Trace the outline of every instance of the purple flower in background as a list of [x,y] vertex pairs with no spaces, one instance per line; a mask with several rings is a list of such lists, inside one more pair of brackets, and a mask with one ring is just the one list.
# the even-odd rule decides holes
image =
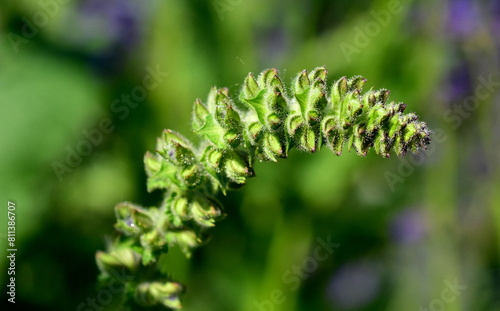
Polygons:
[[81,4],[79,12],[79,22],[86,28],[93,28],[99,32],[87,33],[88,37],[96,36],[100,36],[107,40],[109,44],[114,44],[127,47],[137,43],[140,30],[140,20],[142,16],[140,8],[140,2],[129,0],[87,0]]
[[452,105],[462,101],[464,97],[471,95],[473,92],[473,87],[470,74],[469,69],[466,63],[460,63],[460,64],[450,69],[450,70],[447,74],[445,85],[445,92],[442,93],[446,95],[445,101]]
[[66,27],[63,34],[64,38],[63,42],[73,50],[78,50],[79,55],[84,55],[91,66],[102,73],[111,73],[123,67],[122,65],[128,54],[140,43],[141,35],[144,31],[144,23],[147,16],[144,3],[138,0],[86,0],[80,2],[69,11],[66,17]]
[[490,14],[492,22],[492,32],[494,36],[498,39],[500,39],[500,1],[496,0],[488,0],[487,3],[486,7],[486,11]]
[[476,32],[481,21],[480,15],[474,1],[470,0],[450,0],[449,4],[447,20],[447,29],[450,34],[455,37],[460,39],[469,37]]
[[332,305],[346,310],[365,306],[374,300],[379,294],[381,286],[380,268],[373,262],[355,262],[346,264],[335,272],[331,278],[327,290],[328,299]]
[[427,225],[423,214],[417,209],[407,209],[397,214],[393,220],[390,227],[390,231],[392,239],[398,243],[403,244],[411,244],[416,242],[422,239],[425,235],[427,231]]
[[271,66],[277,62],[279,62],[289,50],[290,40],[289,35],[285,28],[279,26],[268,29],[261,29],[255,32],[258,40],[259,48],[260,49],[256,49],[261,52],[259,53],[260,63],[264,66]]

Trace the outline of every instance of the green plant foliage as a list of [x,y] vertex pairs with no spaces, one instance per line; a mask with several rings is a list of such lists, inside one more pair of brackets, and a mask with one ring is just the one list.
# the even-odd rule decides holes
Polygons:
[[206,229],[214,226],[216,221],[225,215],[215,195],[243,186],[247,178],[255,176],[253,165],[255,161],[275,161],[279,158],[286,158],[290,150],[294,148],[313,153],[325,145],[339,156],[345,147],[364,157],[371,148],[382,157],[389,157],[391,149],[400,157],[410,150],[416,153],[430,142],[430,130],[414,113],[404,114],[405,105],[397,102],[388,102],[389,93],[386,89],[361,92],[366,80],[360,76],[338,79],[329,89],[326,82],[327,72],[325,68],[320,67],[308,72],[304,70],[297,75],[289,89],[285,88],[276,69],[265,70],[256,78],[251,73],[247,76],[237,99],[231,97],[227,88],[212,88],[206,103],[196,99],[193,109],[192,125],[194,132],[204,139],[198,148],[176,131],[165,130],[159,139],[154,153],[146,153],[144,160],[148,177],[147,186],[149,192],[159,188],[165,191],[165,198],[159,207],[146,208],[129,203],[121,203],[116,206],[117,228],[124,236],[110,245],[108,252],[97,252],[97,261],[102,273],[103,281],[110,280],[121,269],[132,276],[126,285],[129,305],[162,306],[172,309],[182,308],[178,298],[183,288],[159,272],[158,260],[172,245],[179,245],[187,256],[206,240]]

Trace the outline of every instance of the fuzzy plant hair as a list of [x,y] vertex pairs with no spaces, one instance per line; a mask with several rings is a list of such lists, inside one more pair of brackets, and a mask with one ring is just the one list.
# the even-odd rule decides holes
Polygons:
[[212,88],[205,103],[198,99],[193,103],[192,130],[203,139],[198,147],[174,130],[165,130],[157,141],[156,150],[144,156],[148,192],[159,188],[164,191],[164,200],[157,207],[144,207],[126,202],[118,204],[115,209],[117,221],[115,227],[121,234],[117,239],[109,243],[107,252],[97,252],[96,259],[101,272],[100,279],[104,284],[108,282],[121,282],[124,289],[124,303],[128,309],[181,309],[180,296],[184,286],[168,278],[160,259],[167,254],[169,248],[177,244],[189,258],[193,249],[206,242],[207,232],[224,214],[216,195],[245,185],[247,178],[255,176],[253,167],[256,160],[276,162],[278,158],[285,158],[293,147],[313,154],[325,145],[339,156],[346,147],[364,157],[370,149],[382,157],[389,157],[391,150],[400,157],[409,150],[416,153],[430,142],[430,130],[414,113],[404,113],[406,106],[401,102],[388,101],[389,91],[385,89],[361,92],[366,80],[360,76],[350,78],[342,77],[329,86],[326,81],[327,71],[323,66],[309,72],[305,70],[297,74],[288,90],[284,85],[276,69],[265,70],[257,78],[251,73],[247,76],[237,97],[231,96],[227,88]]

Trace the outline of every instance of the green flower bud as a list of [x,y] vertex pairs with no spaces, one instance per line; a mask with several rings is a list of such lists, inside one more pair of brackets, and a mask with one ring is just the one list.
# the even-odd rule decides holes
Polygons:
[[205,165],[206,170],[210,173],[214,174],[222,172],[221,171],[221,167],[222,159],[224,155],[223,151],[218,150],[211,146],[210,146],[205,149],[205,150],[201,160]]
[[220,168],[221,161],[224,153],[219,150],[213,149],[206,149],[210,151],[207,154],[207,159],[211,166],[218,169]]
[[388,134],[389,138],[393,139],[397,136],[396,135],[400,134],[404,125],[400,122],[400,120],[401,116],[398,114],[396,114],[389,119],[388,124],[388,129],[389,127]]
[[278,135],[273,133],[268,132],[264,134],[263,142],[263,146],[262,148],[267,160],[275,162],[277,161],[276,157],[281,157],[285,158],[287,156],[286,152],[286,148],[285,144],[281,141]]
[[135,298],[137,302],[141,305],[146,306],[152,306],[161,305],[168,308],[177,310],[182,308],[179,297],[179,295],[183,290],[182,286],[178,283],[172,282],[144,282],[139,284],[136,288],[135,293]]
[[386,110],[379,104],[375,105],[370,111],[367,116],[367,123],[366,127],[368,132],[373,132],[381,126],[383,120],[388,117],[388,114]]
[[359,115],[362,111],[363,107],[363,105],[356,97],[356,100],[351,100],[348,102],[347,111],[348,119],[352,122],[356,121],[355,120]]
[[298,138],[297,147],[305,151],[313,153],[313,152],[317,151],[317,136],[314,131],[310,126],[305,126],[301,128],[301,129],[298,133]]
[[331,150],[337,155],[341,155],[342,153],[343,146],[345,139],[345,134],[344,130],[335,125],[333,117],[324,126],[323,131],[326,143]]
[[152,211],[145,211],[142,207],[126,202],[116,204],[115,211],[117,222],[115,225],[116,228],[124,233],[129,235],[133,235],[138,234],[146,230],[148,230],[154,226],[154,221],[150,214]]
[[196,160],[196,159],[189,142],[181,135],[171,130],[164,130],[162,138],[162,142],[160,145],[161,149],[157,150],[160,154],[172,163],[180,167],[186,167],[192,165]]
[[145,170],[147,174],[147,176],[152,176],[156,174],[161,168],[161,160],[155,155],[147,151],[144,157]]
[[216,101],[218,89],[215,86],[210,89],[207,99],[207,108],[211,114],[213,114],[217,105],[217,101]]
[[355,92],[350,92],[345,95],[340,103],[335,107],[334,108],[334,116],[337,116],[339,121],[342,123],[350,123],[353,121],[353,117],[351,112],[352,108],[356,105],[356,102],[360,107],[359,99],[359,95],[356,90]]
[[309,89],[310,85],[310,81],[309,79],[307,70],[302,70],[296,78],[294,82],[294,87],[293,89],[295,94],[301,94],[305,92]]
[[165,238],[168,244],[172,246],[175,245],[179,245],[184,254],[189,258],[193,249],[201,245],[202,241],[196,234],[193,230],[180,230],[178,231],[170,231],[166,233]]
[[248,133],[249,133],[252,140],[253,142],[257,136],[261,131],[262,129],[262,125],[259,123],[255,122],[250,125],[248,129]]
[[394,141],[394,147],[395,151],[398,156],[402,156],[406,154],[407,150],[407,145],[403,142],[402,137],[402,135],[397,135]]
[[377,99],[376,92],[372,91],[368,92],[363,96],[363,101],[364,105],[368,107],[373,107],[376,103],[377,105]]
[[309,93],[309,97],[307,105],[308,107],[307,112],[303,115],[309,115],[309,119],[315,122],[320,120],[324,114],[324,110],[327,104],[324,91],[323,86],[319,86],[316,88],[311,89]]
[[196,99],[196,100],[193,107],[193,115],[192,126],[194,130],[197,130],[201,128],[207,122],[207,118],[211,117],[210,116],[210,113],[206,107],[203,104],[200,99]]
[[224,139],[228,144],[229,145],[233,147],[233,148],[238,146],[239,145],[239,141],[240,135],[238,132],[232,130],[228,130],[224,135]]
[[186,197],[182,196],[178,196],[172,201],[171,206],[171,210],[173,214],[179,216],[180,218],[187,219],[188,217],[188,200]]
[[264,71],[259,75],[258,79],[258,83],[261,88],[269,88],[278,87],[282,90],[282,83],[278,76],[278,71],[275,69],[269,69]]
[[383,131],[378,131],[375,137],[374,144],[374,148],[377,154],[383,157],[389,158],[390,157],[389,150],[390,146],[388,144],[389,142],[387,137]]
[[233,182],[237,184],[243,184],[246,182],[246,178],[254,176],[254,171],[250,166],[248,161],[242,157],[243,156],[234,152],[230,152],[232,153],[228,154],[224,164],[225,172],[226,176]]
[[252,99],[258,96],[260,92],[261,88],[258,85],[252,73],[249,73],[247,77],[245,79],[243,84],[242,91],[240,95],[242,99],[246,99],[247,100]]
[[99,268],[102,272],[108,274],[112,271],[121,272],[122,269],[126,269],[127,271],[132,272],[136,271],[140,263],[141,259],[140,255],[129,248],[122,248],[124,249],[115,250],[108,252],[97,251],[96,256],[96,261]]
[[190,187],[194,187],[200,184],[202,181],[203,174],[199,165],[195,164],[181,169],[180,174],[181,179],[183,180],[186,185]]
[[273,113],[269,115],[268,119],[269,125],[270,123],[272,127],[273,126],[280,124],[281,121],[279,117],[276,113]]
[[215,225],[215,221],[222,216],[222,213],[219,205],[212,201],[198,197],[191,203],[189,208],[194,221],[198,224],[203,227],[212,227]]
[[416,121],[418,121],[418,116],[413,113],[409,113],[409,114],[404,115],[401,122],[404,124],[409,124],[411,123],[416,124]]
[[238,112],[234,110],[233,104],[231,100],[228,95],[228,88],[218,89],[216,96],[216,103],[215,114],[217,122],[224,128],[237,129],[241,129],[241,121]]
[[406,108],[407,107],[406,105],[402,103],[398,103],[397,106],[397,108],[395,110],[400,113],[402,114]]
[[333,84],[331,92],[331,97],[330,104],[334,106],[338,103],[342,101],[343,98],[346,94],[348,90],[348,86],[347,79],[346,77],[342,77]]
[[332,116],[330,116],[323,118],[323,119],[320,126],[321,128],[321,132],[322,132],[324,137],[326,138],[328,137],[330,132],[337,128],[337,123],[338,125],[336,118]]
[[368,149],[369,146],[366,142],[364,138],[365,128],[361,125],[358,124],[353,127],[352,143],[351,144],[354,148],[355,149],[357,154],[361,156],[366,156]]
[[208,146],[205,150],[201,158],[201,162],[205,169],[210,181],[210,185],[214,193],[220,188],[225,194],[225,190],[222,186],[220,179],[220,175],[222,172],[222,164],[223,160],[224,152],[217,149],[212,146]]
[[175,166],[176,174],[175,176],[171,176],[172,168],[166,168],[166,176],[161,176],[166,179],[169,178],[172,183],[176,184],[179,188],[191,187],[191,188],[196,186],[202,182],[203,174],[202,168],[200,167],[192,148],[187,140],[179,134],[170,130],[165,130],[161,140],[159,153],[170,163]]
[[347,85],[348,83],[348,90],[350,91],[354,91],[356,90],[361,91],[363,87],[367,80],[364,77],[360,76],[355,76],[348,80]]
[[[325,89],[325,80],[320,78],[326,75],[326,71],[321,68],[317,68],[308,76],[306,71],[301,72],[298,76],[295,82],[295,88],[293,89],[294,95],[300,107],[302,116],[306,121],[311,115],[313,118],[316,122],[323,113],[323,111],[326,106]],[[308,77],[315,78],[312,82]]]
[[311,122],[315,122],[319,121],[321,116],[319,115],[318,111],[313,110],[308,112],[308,120]]
[[377,91],[376,90],[375,95],[377,99],[377,102],[380,103],[385,104],[387,101],[389,97],[390,92],[389,91],[385,89],[382,89]]
[[326,85],[325,81],[327,73],[326,68],[320,67],[313,70],[309,75],[311,82],[311,86],[309,92],[309,109],[317,109],[320,114],[326,106],[326,100],[325,96],[326,90]]
[[155,189],[167,189],[173,186],[173,184],[180,185],[180,183],[177,179],[177,168],[162,157],[157,154],[146,153],[144,159],[145,169],[148,177],[147,184],[147,188],[149,192]]
[[229,106],[228,108],[227,106],[226,117],[226,123],[230,129],[241,132],[241,131],[243,127],[241,121],[240,115],[239,115],[238,111],[235,110],[234,106]]
[[287,119],[286,128],[288,135],[293,137],[298,128],[299,128],[304,125],[304,121],[302,117],[299,115],[295,115],[291,116]]
[[287,103],[287,99],[285,99],[284,94],[276,88],[275,90],[270,97],[270,102],[269,106],[271,110],[271,114],[275,114],[280,120],[284,120],[287,116],[289,111],[289,108]]
[[[160,229],[155,229],[142,234],[140,237],[140,242],[144,249],[151,250],[151,251],[160,250],[164,248],[167,242],[164,235]],[[156,261],[156,258],[147,258],[144,254],[143,259],[143,264],[148,264],[152,262]]]
[[418,131],[417,127],[414,123],[411,123],[407,124],[403,132],[404,133],[403,140],[406,144],[409,144],[413,138],[414,138]]
[[311,72],[309,75],[309,79],[312,81],[319,80],[323,82],[323,84],[326,79],[328,73],[325,67],[318,67],[311,71]]

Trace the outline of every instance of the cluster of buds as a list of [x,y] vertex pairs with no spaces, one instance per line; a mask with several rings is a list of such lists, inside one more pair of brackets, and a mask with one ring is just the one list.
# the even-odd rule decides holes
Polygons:
[[138,276],[127,284],[129,298],[144,308],[151,306],[163,306],[170,309],[181,309],[179,295],[183,288],[177,283],[168,281],[163,273],[145,280],[140,274],[151,276],[151,270],[164,271],[158,260],[172,245],[178,245],[189,256],[193,250],[204,242],[207,228],[213,227],[216,221],[223,216],[222,207],[215,198],[217,193],[240,187],[245,184],[247,178],[255,176],[253,166],[254,160],[275,161],[279,158],[286,158],[290,149],[294,148],[313,153],[326,144],[335,154],[340,155],[345,147],[362,156],[366,155],[370,148],[383,157],[389,157],[391,149],[400,157],[410,150],[416,153],[430,142],[430,133],[425,123],[419,121],[415,113],[404,114],[405,105],[397,102],[388,103],[389,91],[382,89],[361,93],[366,80],[359,76],[348,79],[344,77],[333,83],[329,90],[326,82],[327,72],[325,68],[319,67],[310,72],[304,70],[297,75],[288,91],[285,87],[276,69],[265,70],[256,78],[251,72],[246,78],[236,101],[232,99],[227,88],[211,88],[206,104],[198,99],[194,102],[192,123],[193,131],[204,140],[197,148],[186,138],[172,130],[165,130],[159,139],[154,153],[146,153],[144,159],[148,191],[159,189],[165,191],[165,197],[159,207],[145,208],[129,203],[121,203],[116,206],[117,228],[126,237],[110,245],[108,252],[99,252],[96,257],[104,279],[110,279],[116,269],[123,269]]
[[304,70],[298,74],[287,93],[276,69],[270,69],[262,72],[256,79],[252,73],[246,77],[237,101],[232,100],[226,88],[212,88],[205,105],[200,99],[195,102],[193,112],[193,131],[209,142],[202,147],[200,163],[214,190],[220,189],[224,192],[232,186],[245,183],[246,178],[253,176],[252,164],[256,158],[261,161],[275,161],[279,158],[286,158],[289,150],[294,147],[311,153],[317,151],[325,144],[336,154],[340,155],[345,147],[355,150],[358,155],[365,156],[372,147],[377,154],[388,158],[392,149],[400,157],[410,150],[416,153],[430,142],[430,132],[424,122],[420,122],[414,113],[404,114],[405,105],[397,102],[388,102],[389,93],[386,89],[361,92],[366,80],[361,75],[348,79],[344,77],[336,81],[329,90],[326,82],[327,72],[325,68],[319,67],[310,72]]
[[384,89],[375,91],[371,90],[364,94],[360,93],[366,80],[362,77],[358,76],[350,79],[343,77],[334,84],[331,91],[327,109],[321,125],[321,129],[325,142],[335,154],[340,155],[345,144],[350,148],[354,148],[359,155],[364,156],[372,146],[376,153],[384,157],[389,157],[392,148],[398,156],[404,155],[409,148],[416,153],[430,142],[430,132],[424,122],[419,122],[417,117],[414,113],[407,114],[403,113],[406,107],[403,103],[392,102],[388,103],[389,91]]
[[101,279],[105,279],[110,282],[109,286],[113,285],[112,288],[126,295],[129,301],[128,303],[129,309],[141,309],[145,307],[162,306],[171,309],[181,309],[180,296],[184,289],[179,283],[164,280],[155,270],[154,272],[157,276],[157,280],[152,282],[145,280],[151,272],[141,262],[140,256],[137,252],[133,250],[133,244],[129,241],[126,243],[122,243],[121,247],[112,251],[106,252],[98,252],[96,255],[96,260],[99,267],[102,272]]

